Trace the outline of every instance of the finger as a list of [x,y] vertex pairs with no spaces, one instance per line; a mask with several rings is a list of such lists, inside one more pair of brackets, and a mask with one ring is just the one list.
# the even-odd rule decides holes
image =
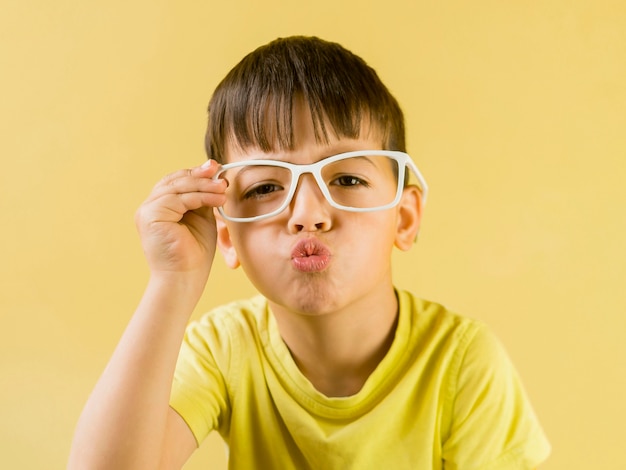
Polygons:
[[214,160],[208,160],[200,166],[195,167],[186,169],[179,170],[163,177],[160,183],[165,184],[169,183],[172,180],[177,179],[183,177],[195,177],[212,178],[216,174],[220,167],[219,163]]
[[202,173],[193,168],[189,170],[183,170],[169,176],[160,181],[153,189],[147,200],[153,200],[167,194],[181,194],[193,192],[201,192],[223,194],[227,186],[227,182],[222,179],[215,180],[210,177],[202,176]]
[[[151,201],[147,201],[140,210],[143,214],[142,219],[151,222],[180,222],[188,211],[198,211],[203,208],[211,208],[220,206],[225,203],[225,196],[222,194],[202,192],[188,192],[186,193],[168,193],[160,196]],[[206,213],[213,213],[210,210]]]

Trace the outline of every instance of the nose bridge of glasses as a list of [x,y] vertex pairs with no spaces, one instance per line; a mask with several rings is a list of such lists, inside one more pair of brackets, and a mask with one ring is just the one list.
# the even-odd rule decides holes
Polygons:
[[303,188],[307,194],[310,192],[315,195],[318,200],[324,199],[327,200],[326,188],[318,167],[308,166],[304,168],[300,168],[296,171],[292,171],[293,184],[292,195],[292,199],[289,203],[293,204],[298,196],[302,194]]

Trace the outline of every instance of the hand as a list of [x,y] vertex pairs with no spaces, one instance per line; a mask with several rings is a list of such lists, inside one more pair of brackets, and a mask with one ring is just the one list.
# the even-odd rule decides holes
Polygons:
[[219,166],[216,161],[210,160],[202,166],[176,172],[165,177],[156,185],[147,199],[138,209],[135,219],[147,260],[153,275],[160,273],[175,274],[191,274],[205,276],[201,282],[206,282],[210,269],[216,246],[216,226],[212,208],[222,205],[225,201],[224,193],[227,186],[226,180],[212,180]]

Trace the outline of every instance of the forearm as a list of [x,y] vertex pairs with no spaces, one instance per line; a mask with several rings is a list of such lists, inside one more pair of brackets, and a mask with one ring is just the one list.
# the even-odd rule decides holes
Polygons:
[[186,325],[199,297],[201,290],[179,277],[163,278],[152,277],[139,305],[108,364],[87,403],[77,426],[68,469],[83,469],[112,468],[118,469],[156,468],[159,462],[166,426],[170,392],[176,361]]

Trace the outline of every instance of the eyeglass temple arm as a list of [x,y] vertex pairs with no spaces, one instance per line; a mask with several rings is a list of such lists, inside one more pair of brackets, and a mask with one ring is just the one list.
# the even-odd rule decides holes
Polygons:
[[422,202],[425,206],[426,203],[429,189],[428,190],[428,185],[425,180],[425,179],[412,159],[408,158],[406,161],[409,168],[414,174],[418,181],[422,194]]

